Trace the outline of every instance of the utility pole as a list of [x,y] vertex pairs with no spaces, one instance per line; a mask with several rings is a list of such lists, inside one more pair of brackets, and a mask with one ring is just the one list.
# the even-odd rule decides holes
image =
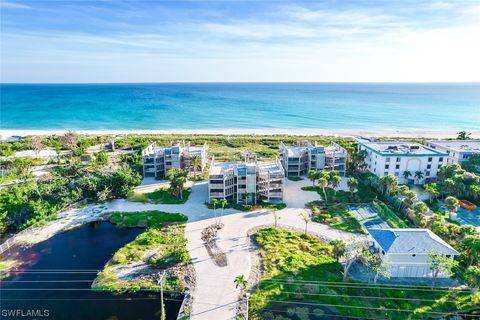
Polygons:
[[160,277],[158,281],[159,286],[160,284],[160,289],[161,307],[161,320],[165,320],[166,319],[164,303],[163,292],[163,281],[166,271],[164,270],[162,274],[161,273]]

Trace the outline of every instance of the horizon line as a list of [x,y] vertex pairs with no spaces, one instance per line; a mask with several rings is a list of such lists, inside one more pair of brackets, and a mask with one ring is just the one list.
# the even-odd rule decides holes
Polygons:
[[84,85],[89,84],[89,85],[128,84],[480,84],[480,80],[476,81],[400,81],[178,81],[132,82],[0,82],[0,85],[60,85],[58,84],[67,85]]

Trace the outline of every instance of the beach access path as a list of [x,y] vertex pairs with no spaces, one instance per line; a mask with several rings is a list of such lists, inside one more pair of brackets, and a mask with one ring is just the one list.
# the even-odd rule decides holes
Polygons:
[[[215,223],[213,210],[207,208],[204,204],[208,196],[208,184],[204,181],[192,184],[192,192],[187,202],[181,205],[146,204],[132,202],[125,200],[115,200],[109,203],[108,207],[109,211],[133,211],[156,210],[171,212],[179,212],[189,217],[186,229],[187,247],[191,256],[196,276],[196,286],[192,293],[193,299],[191,318],[196,320],[225,319],[235,319],[237,307],[239,302],[240,290],[235,287],[234,280],[236,276],[243,275],[248,279],[252,266],[248,236],[248,231],[255,228],[274,224],[274,218],[270,210],[264,209],[248,212],[241,212],[231,209],[225,209],[225,215],[220,218],[225,227],[218,231],[216,241],[218,246],[226,255],[227,265],[222,267],[215,264],[208,253],[201,236],[202,230]],[[308,216],[310,212],[304,208],[307,202],[317,200],[321,197],[315,192],[300,190],[304,186],[308,186],[312,184],[308,179],[297,182],[286,180],[285,201],[287,208],[277,211],[280,217],[278,226],[302,230],[306,227],[302,215]],[[308,223],[308,232],[325,239],[335,239],[339,238],[349,241],[363,236],[348,233],[317,223]],[[140,192],[150,192],[162,185],[162,182],[145,184],[136,190]],[[340,189],[346,189],[346,179],[343,177]],[[217,209],[218,217],[222,209]]]

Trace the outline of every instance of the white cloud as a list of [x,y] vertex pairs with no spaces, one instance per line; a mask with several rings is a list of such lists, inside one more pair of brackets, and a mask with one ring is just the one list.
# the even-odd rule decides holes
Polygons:
[[2,76],[4,81],[65,81],[82,82],[102,81],[106,82],[125,81],[480,81],[480,65],[477,61],[480,54],[480,26],[471,19],[463,19],[460,23],[424,25],[422,21],[377,10],[356,9],[338,10],[315,9],[298,6],[281,6],[271,12],[242,19],[238,18],[206,22],[200,19],[187,21],[163,30],[157,25],[152,25],[149,32],[131,25],[117,27],[121,31],[98,34],[60,31],[12,32],[2,34]]
[[18,3],[3,1],[4,0],[0,1],[0,8],[13,9],[31,9],[31,7],[27,5]]

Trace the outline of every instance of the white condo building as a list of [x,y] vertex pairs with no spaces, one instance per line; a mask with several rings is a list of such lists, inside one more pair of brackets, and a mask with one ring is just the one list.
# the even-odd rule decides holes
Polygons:
[[[369,142],[359,140],[359,149],[366,151],[365,165],[370,172],[380,177],[388,175],[392,175],[396,176],[400,184],[415,183],[423,183],[436,177],[439,169],[447,160],[448,154],[436,150],[414,142]],[[420,180],[414,176],[417,171],[421,171],[423,176]],[[411,175],[405,178],[404,173],[408,171]]]
[[452,165],[457,164],[461,165],[463,162],[467,161],[473,154],[480,153],[480,140],[431,140],[426,142],[427,146],[431,148],[448,154],[448,164]]
[[280,145],[279,150],[281,162],[288,176],[299,176],[307,174],[309,170],[326,170],[330,171],[334,170],[339,172],[341,176],[345,176],[347,157],[347,151],[336,143],[334,143],[330,146],[313,145],[308,141],[303,142],[293,146],[286,146],[282,141]]
[[283,196],[285,181],[285,173],[283,168],[278,159],[271,162],[258,162],[255,160],[251,162],[216,162],[212,160],[209,170],[209,202],[212,198],[223,199],[238,203],[246,203],[250,204],[255,203],[257,199],[269,202],[277,202],[283,200]]
[[157,142],[154,142],[142,151],[143,165],[144,176],[164,177],[169,169],[176,168],[186,169],[193,172],[190,161],[192,157],[197,156],[201,159],[201,171],[203,171],[208,161],[208,146],[206,143],[202,146],[193,146],[189,143],[181,142],[174,143],[169,147],[158,146]]

